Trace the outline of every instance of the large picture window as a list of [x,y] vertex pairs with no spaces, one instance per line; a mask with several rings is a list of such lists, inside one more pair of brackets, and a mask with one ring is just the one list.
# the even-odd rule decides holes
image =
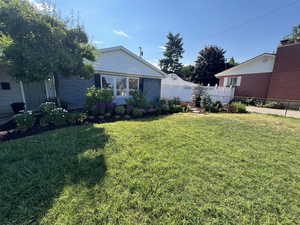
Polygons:
[[113,90],[114,96],[131,96],[135,91],[139,90],[139,78],[133,78],[117,76],[102,75],[101,78],[101,86],[104,90],[105,89],[109,88]]

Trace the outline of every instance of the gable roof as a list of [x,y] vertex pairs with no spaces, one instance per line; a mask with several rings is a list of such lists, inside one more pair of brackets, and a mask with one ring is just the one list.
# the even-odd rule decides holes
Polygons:
[[[137,55],[126,48],[122,46],[115,46],[115,47],[99,49],[100,55],[94,64],[97,70],[102,71],[113,72],[127,74],[151,76],[158,77],[162,78],[168,75],[141,57],[137,56]],[[133,65],[127,65],[131,63]],[[127,58],[130,57],[131,59]]]
[[273,68],[275,60],[275,54],[269,53],[264,53],[260,55],[259,55],[233,67],[221,72],[217,74],[215,74],[215,77],[220,77],[234,75],[252,74],[273,72]]

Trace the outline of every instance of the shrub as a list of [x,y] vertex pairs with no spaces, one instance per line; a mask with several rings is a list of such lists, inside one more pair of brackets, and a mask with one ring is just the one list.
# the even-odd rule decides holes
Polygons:
[[144,94],[142,94],[144,93],[140,91],[136,91],[132,94],[131,98],[126,99],[126,104],[131,105],[134,107],[139,108],[148,108],[149,104]]
[[41,112],[45,115],[48,114],[53,110],[56,108],[56,103],[54,102],[44,102],[46,103],[42,103],[40,106],[40,108]]
[[133,106],[129,104],[127,105],[126,106],[126,112],[127,114],[131,114],[133,109]]
[[234,102],[233,104],[232,102],[233,112],[238,113],[245,113],[247,112],[246,107],[246,105],[240,102]]
[[106,110],[106,103],[97,103],[97,104],[93,106],[92,112],[94,116],[104,115]]
[[217,101],[213,103],[210,109],[211,112],[217,112],[215,113],[220,112],[223,110],[223,106],[221,102],[219,101]]
[[35,124],[36,120],[36,118],[31,111],[28,111],[21,114],[17,114],[15,118],[17,126],[17,129],[23,132],[28,130],[32,128]]
[[144,115],[142,114],[146,111],[144,109],[134,108],[133,107],[132,114],[134,117],[140,117]]
[[113,91],[110,89],[99,89],[94,86],[91,87],[87,89],[86,98],[86,105],[89,111],[90,110],[91,110],[93,106],[94,106],[98,103],[111,103],[113,100]]
[[153,107],[152,107],[148,109],[147,112],[148,113],[152,115],[156,113],[157,110]]
[[65,125],[67,121],[67,110],[66,110],[62,108],[55,108],[41,118],[40,123],[41,126],[45,126],[52,125],[58,126]]
[[67,113],[66,115],[66,119],[69,124],[82,124],[87,118],[87,117],[86,113],[75,112],[73,113]]
[[210,111],[212,107],[213,103],[209,95],[204,95],[202,96],[201,97],[201,107],[205,109],[206,111]]
[[113,113],[116,106],[116,104],[114,103],[107,103],[106,106],[106,113],[108,113],[112,114]]
[[275,102],[271,102],[269,103],[268,103],[262,106],[266,108],[281,109],[285,109],[285,105],[283,103]]
[[162,103],[161,108],[162,113],[169,113],[170,109],[169,105],[167,104],[163,104]]
[[124,115],[125,113],[125,107],[123,106],[119,106],[115,107],[115,113],[118,115]]

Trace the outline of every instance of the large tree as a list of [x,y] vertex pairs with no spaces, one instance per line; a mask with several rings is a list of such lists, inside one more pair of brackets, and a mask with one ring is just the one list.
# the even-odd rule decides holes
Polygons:
[[182,79],[187,81],[191,81],[194,75],[195,71],[195,67],[192,65],[187,65],[183,66],[179,72],[178,73],[178,74]]
[[225,50],[217,46],[207,46],[202,50],[200,51],[196,61],[195,62],[195,73],[192,79],[192,81],[198,83],[206,85],[211,84],[209,85],[214,85],[218,83],[218,79],[214,75],[224,70],[225,70],[225,56],[224,58]]
[[171,33],[170,32],[167,36],[168,41],[167,42],[164,47],[165,47],[164,54],[163,52],[164,58],[161,59],[159,63],[161,70],[165,72],[166,73],[177,73],[181,70],[182,66],[180,62],[180,60],[183,56],[184,51],[183,46],[183,40],[179,33],[175,35]]
[[0,31],[1,39],[0,43],[1,51],[1,61],[7,65],[9,70],[9,74],[18,80],[21,80],[25,82],[38,81],[44,80],[52,76],[55,77],[58,99],[59,99],[59,81],[58,76],[68,76],[75,75],[88,78],[94,74],[94,70],[91,64],[86,62],[95,61],[94,51],[94,47],[89,44],[87,35],[80,25],[76,25],[72,27],[64,20],[57,17],[55,13],[48,13],[40,11],[26,0],[0,0]]

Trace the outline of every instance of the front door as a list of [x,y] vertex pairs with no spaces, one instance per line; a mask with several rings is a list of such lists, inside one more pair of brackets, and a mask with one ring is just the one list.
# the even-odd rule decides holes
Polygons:
[[31,82],[29,83],[24,83],[24,91],[26,102],[26,109],[29,110],[38,110],[41,103],[45,102],[46,100],[46,93],[45,86],[44,82]]

